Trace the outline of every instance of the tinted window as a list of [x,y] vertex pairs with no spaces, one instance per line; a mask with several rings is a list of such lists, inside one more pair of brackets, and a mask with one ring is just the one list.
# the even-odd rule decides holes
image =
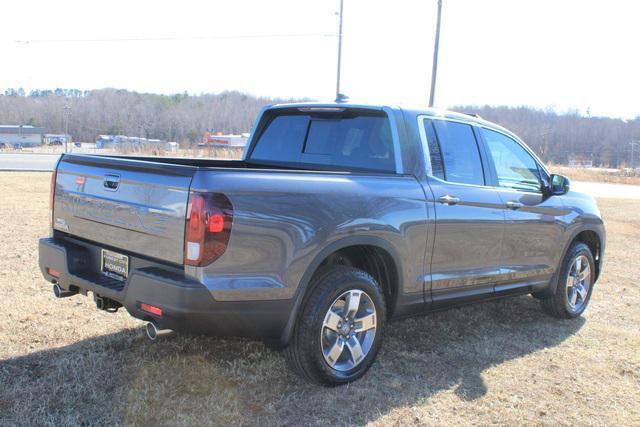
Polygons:
[[532,156],[518,143],[512,139],[500,133],[485,129],[480,130],[485,140],[496,170],[499,186],[521,190],[530,191],[540,191],[540,186],[539,173],[537,164]]
[[276,116],[270,123],[261,135],[258,143],[255,147],[251,156],[252,159],[275,160],[282,162],[295,162],[299,160],[300,155],[308,124],[308,116]]
[[439,147],[444,171],[444,179],[450,182],[480,185],[484,185],[484,178],[482,165],[478,147],[473,131],[470,125],[459,123],[440,120],[433,120],[432,124]]
[[434,176],[444,180],[445,178],[444,171],[444,167],[441,150],[436,137],[434,128],[431,120],[424,120],[424,127],[427,140],[430,158],[431,168],[432,169],[431,174]]
[[275,162],[294,162],[311,165],[322,165],[395,172],[395,161],[392,135],[387,117],[378,115],[337,116],[281,115],[272,120],[259,139],[250,158],[252,161]]

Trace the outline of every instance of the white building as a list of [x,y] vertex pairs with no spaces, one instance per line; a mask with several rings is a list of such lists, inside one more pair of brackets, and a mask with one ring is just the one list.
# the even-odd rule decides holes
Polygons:
[[44,128],[27,125],[0,125],[0,142],[4,143],[11,146],[18,144],[24,147],[27,146],[32,146],[41,145],[44,132]]
[[231,134],[226,134],[209,132],[205,132],[201,145],[202,146],[219,146],[241,147],[245,146],[249,138],[249,134],[245,133],[237,135]]
[[133,149],[152,146],[164,146],[164,141],[157,139],[150,139],[138,137],[133,137],[121,135],[98,135],[96,142],[96,148],[100,149],[105,148],[126,148]]
[[43,144],[50,145],[62,145],[66,143],[72,142],[71,136],[70,135],[60,134],[44,134],[42,140]]

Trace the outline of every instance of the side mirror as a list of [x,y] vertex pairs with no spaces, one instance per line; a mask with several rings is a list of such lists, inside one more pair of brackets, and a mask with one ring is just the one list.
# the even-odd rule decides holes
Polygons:
[[550,182],[549,193],[551,195],[563,195],[569,192],[570,188],[570,181],[567,177],[562,175],[552,174],[550,178]]

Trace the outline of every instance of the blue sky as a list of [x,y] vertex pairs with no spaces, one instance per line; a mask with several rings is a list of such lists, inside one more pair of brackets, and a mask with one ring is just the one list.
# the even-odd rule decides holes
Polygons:
[[[188,92],[193,93],[238,90],[257,95],[333,99],[335,87],[338,0],[204,1],[121,1],[23,0],[3,4],[3,23],[0,27],[0,45],[4,58],[0,70],[0,87],[47,88],[61,87],[87,89],[111,87],[162,93]],[[522,105],[566,111],[572,109],[597,115],[629,118],[640,115],[640,58],[638,54],[640,2],[629,0],[592,1],[588,0],[444,0],[440,63],[436,99],[438,108],[463,104]],[[404,104],[425,104],[428,99],[436,5],[436,0],[344,0],[343,92],[357,100],[375,100]]]

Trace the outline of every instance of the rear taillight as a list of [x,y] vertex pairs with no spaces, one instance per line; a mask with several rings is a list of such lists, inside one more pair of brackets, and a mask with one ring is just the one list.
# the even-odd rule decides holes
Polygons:
[[56,278],[59,279],[61,274],[59,271],[49,267],[47,269],[47,273]]
[[49,217],[50,223],[50,228],[52,228],[54,223],[53,220],[54,205],[55,191],[57,172],[54,170],[51,175],[50,184],[49,205],[50,213]]
[[140,309],[144,311],[161,317],[163,314],[163,312],[161,308],[148,304],[144,303],[140,303],[139,305]]
[[187,211],[185,234],[184,263],[188,265],[197,266],[206,266],[221,256],[226,249],[230,237],[233,217],[233,208],[228,198],[224,194],[192,191],[189,196]]

